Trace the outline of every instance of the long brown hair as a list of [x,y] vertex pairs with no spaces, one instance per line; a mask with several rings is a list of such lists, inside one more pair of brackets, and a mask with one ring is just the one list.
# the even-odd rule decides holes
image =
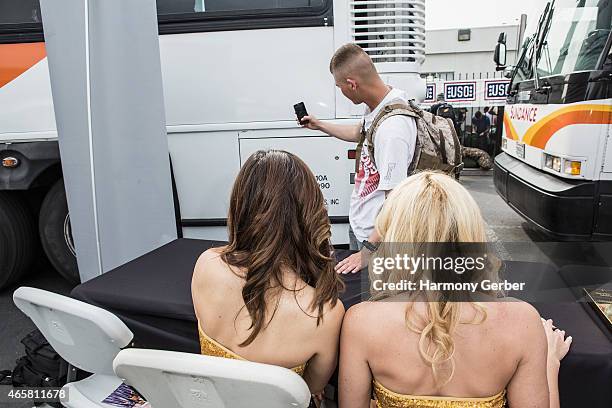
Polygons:
[[[331,231],[322,193],[313,174],[304,162],[294,155],[285,151],[270,150],[255,152],[243,165],[235,181],[231,195],[228,220],[229,245],[222,251],[221,258],[229,265],[246,269],[245,283],[241,294],[252,321],[249,336],[240,346],[249,345],[272,319],[277,308],[280,297],[274,290],[280,288],[296,291],[296,288],[285,288],[283,284],[283,272],[289,270],[297,274],[300,279],[315,289],[315,295],[310,306],[311,311],[317,310],[317,325],[321,323],[325,304],[335,305],[343,285],[335,271],[331,245]],[[276,304],[270,315],[268,304],[275,300]]]

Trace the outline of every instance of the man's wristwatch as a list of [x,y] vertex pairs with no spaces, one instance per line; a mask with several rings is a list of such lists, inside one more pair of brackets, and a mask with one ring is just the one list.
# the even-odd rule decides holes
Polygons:
[[373,253],[374,252],[378,249],[378,244],[374,244],[368,241],[369,240],[364,240],[363,242],[362,240],[362,245],[371,252]]

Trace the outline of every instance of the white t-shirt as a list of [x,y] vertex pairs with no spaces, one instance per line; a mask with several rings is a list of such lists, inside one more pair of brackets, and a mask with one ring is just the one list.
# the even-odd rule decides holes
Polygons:
[[[355,177],[355,187],[351,196],[349,219],[353,231],[359,243],[367,239],[373,231],[375,219],[383,205],[385,198],[385,192],[391,190],[406,178],[408,169],[413,157],[416,143],[416,123],[414,118],[398,115],[384,120],[379,126],[374,137],[374,146],[375,164],[370,158],[366,140],[361,152],[359,170]],[[367,111],[363,118],[364,127],[367,131],[382,108],[387,105],[394,103],[407,103],[408,99],[406,92],[393,88],[372,112]]]

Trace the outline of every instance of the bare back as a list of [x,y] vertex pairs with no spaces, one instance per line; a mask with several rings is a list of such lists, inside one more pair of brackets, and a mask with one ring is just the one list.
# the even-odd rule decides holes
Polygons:
[[[419,351],[420,335],[407,327],[405,318],[407,302],[366,302],[349,311],[345,319],[342,336],[342,354],[349,350],[355,361],[345,361],[342,356],[340,376],[357,389],[369,385],[373,379],[392,392],[404,395],[435,396],[462,398],[489,398],[507,389],[509,402],[523,402],[531,398],[531,402],[542,400],[547,402],[546,365],[546,342],[539,316],[532,307],[523,302],[497,302],[484,304],[488,316],[482,323],[469,324],[478,315],[474,306],[468,303],[462,304],[460,323],[452,336],[455,347],[454,359],[455,369],[452,379],[446,385],[436,386],[431,366],[424,360]],[[424,317],[427,306],[423,303],[415,303],[412,312]],[[356,379],[364,370],[359,368],[359,360],[371,374]]]
[[[372,330],[378,334],[374,339],[373,347],[368,352],[368,359],[374,377],[385,386],[399,393],[417,395],[434,395],[438,394],[450,396],[483,397],[494,395],[504,389],[517,368],[521,356],[520,343],[510,336],[504,335],[504,324],[499,324],[508,320],[508,306],[493,304],[487,307],[488,316],[486,320],[479,324],[463,324],[479,318],[475,309],[466,304],[461,311],[461,323],[454,334],[455,354],[455,373],[452,380],[440,389],[436,388],[431,368],[421,357],[418,346],[420,335],[406,327],[405,318],[406,303],[394,302],[381,302],[375,305],[387,319],[377,321],[378,330]],[[426,314],[424,304],[415,304],[414,311],[423,316]],[[384,342],[385,348],[376,347],[375,344]]]
[[[298,279],[296,274],[288,271],[283,285],[286,289],[279,287],[271,291],[266,314],[267,325],[262,329],[253,342],[243,347],[240,346],[250,334],[251,319],[245,305],[242,295],[245,271],[228,265],[220,258],[220,249],[210,249],[201,256],[196,265],[192,285],[192,293],[195,310],[201,329],[207,336],[246,360],[293,368],[309,362],[305,379],[317,368],[324,372],[333,372],[336,363],[339,332],[344,310],[340,301],[333,307],[325,307],[323,322],[317,326],[318,311],[309,309],[315,294],[314,289]],[[316,367],[321,357],[324,361],[333,360],[333,368],[331,363],[325,363],[323,367]]]

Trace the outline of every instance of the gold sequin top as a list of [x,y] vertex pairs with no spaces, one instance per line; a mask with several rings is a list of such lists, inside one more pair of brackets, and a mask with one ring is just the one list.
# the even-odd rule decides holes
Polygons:
[[[200,344],[200,348],[201,354],[215,357],[219,357],[247,361],[245,359],[231,350],[227,348],[210,337],[203,331],[199,325],[198,326]],[[306,367],[306,363],[298,366],[290,369],[302,377]]]
[[389,390],[374,379],[373,383],[376,400],[376,407],[379,408],[502,408],[506,406],[505,390],[491,397],[479,398],[465,398],[447,397],[425,396],[402,395]]

